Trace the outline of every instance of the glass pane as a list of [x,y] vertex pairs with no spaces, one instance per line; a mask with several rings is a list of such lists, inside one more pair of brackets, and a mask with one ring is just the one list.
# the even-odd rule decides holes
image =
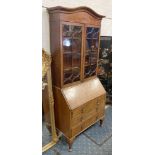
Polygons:
[[85,78],[87,78],[95,75],[96,73],[96,69],[97,65],[96,64],[94,65],[85,66]]
[[63,55],[64,59],[64,69],[71,68],[72,66],[72,57],[71,53],[67,53],[69,54],[65,54]]
[[91,55],[91,59],[90,57],[91,62],[91,66],[93,64],[97,64],[97,55],[98,57],[97,53],[93,53],[92,51]]
[[98,39],[87,39],[86,42],[86,47],[87,51],[97,51],[98,49]]
[[91,66],[86,66],[85,69],[85,78],[89,77],[91,72]]
[[80,79],[80,68],[79,67],[75,67],[71,69],[66,70],[68,69],[64,70],[64,84],[72,83],[73,82],[81,80]]
[[73,82],[78,81],[80,80],[81,62],[81,50],[82,32],[82,28],[81,26],[71,25],[63,25],[63,37],[62,35],[63,43],[63,55],[64,73],[64,84],[72,83]]
[[71,44],[72,40],[68,38],[64,38],[63,41],[63,48],[64,52],[71,52],[72,48]]
[[72,69],[73,79],[72,77],[72,82],[79,81],[80,79],[80,68],[79,67],[75,67]]
[[85,59],[85,70],[84,75],[85,73],[85,78],[92,76],[94,76],[96,74],[97,60],[98,56],[99,36],[99,28],[91,27],[87,27],[86,32],[86,44]]
[[72,79],[72,75],[73,77],[72,73],[72,69],[68,70],[65,70],[64,73],[64,84],[71,83]]
[[88,26],[86,31],[87,35],[87,38],[92,38],[90,39],[94,38],[92,39],[98,39],[99,35],[99,28],[89,27]]
[[79,54],[72,54],[72,67],[80,67],[81,61],[81,55]]
[[80,54],[81,46],[81,39],[76,39],[78,38],[74,39],[73,37],[72,42],[72,52],[79,52]]

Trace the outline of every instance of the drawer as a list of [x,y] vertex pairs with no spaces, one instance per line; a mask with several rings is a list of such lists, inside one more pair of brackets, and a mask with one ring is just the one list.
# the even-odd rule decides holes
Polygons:
[[104,106],[105,104],[105,96],[101,96],[96,99],[97,100],[96,103],[97,106]]
[[80,123],[80,124],[72,128],[72,137],[78,135],[80,132],[81,134],[81,130],[82,132],[84,128],[84,124],[82,123]]
[[89,118],[91,116],[96,114],[96,108],[95,106],[92,110],[85,113],[83,113],[83,120],[85,120]]
[[81,132],[81,127],[82,125],[81,124],[73,128],[72,129],[72,137],[76,135]]
[[84,108],[83,113],[87,113],[93,111],[94,110],[96,106],[96,101],[98,100],[95,99],[93,100],[92,100],[86,103],[85,107]]
[[83,106],[78,108],[77,108],[71,112],[72,118],[75,118],[80,116],[83,111]]
[[71,113],[71,118],[74,123],[72,124],[76,123],[75,124],[79,122],[81,119],[82,118],[78,118],[82,116],[85,121],[85,118],[88,118],[86,117],[91,115],[95,113],[94,112],[99,110],[104,109],[105,101],[104,103],[105,98],[104,94],[103,96],[101,96],[92,100],[88,102],[82,106],[73,110]]
[[100,105],[96,107],[96,112],[103,111],[104,113],[105,108],[104,104],[102,105]]
[[97,120],[103,117],[104,115],[104,111],[102,110],[100,111],[96,114],[96,120]]
[[72,126],[75,126],[83,121],[83,117],[84,116],[80,115],[79,116],[71,119],[71,122]]
[[[83,117],[82,120],[78,120],[79,119],[82,117],[77,118],[77,119],[77,125],[76,122],[75,124],[76,121],[74,123],[74,126],[71,131],[72,131],[72,137],[77,135],[83,131],[85,129],[91,126],[92,125],[98,120],[104,116],[104,114],[103,110],[101,110],[97,113],[94,113],[94,114],[87,116],[90,117],[85,120],[84,119]],[[75,120],[76,119],[72,119]],[[78,123],[79,125],[78,124],[77,126]]]
[[89,118],[85,121],[84,122],[84,129],[88,128],[90,126],[96,122],[96,115],[93,115],[93,116]]
[[95,108],[93,110],[88,113],[84,113],[76,117],[71,119],[71,122],[72,126],[76,126],[77,124],[81,123],[86,120],[91,116],[96,114],[96,112],[97,112]]

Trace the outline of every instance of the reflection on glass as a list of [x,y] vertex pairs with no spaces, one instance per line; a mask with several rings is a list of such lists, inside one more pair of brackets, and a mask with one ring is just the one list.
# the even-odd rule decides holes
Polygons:
[[86,31],[87,35],[87,38],[91,38],[98,39],[99,35],[99,28],[89,27],[87,27],[87,33]]
[[69,39],[65,38],[63,41],[63,46],[67,46],[67,47],[71,46],[71,41]]
[[86,66],[85,69],[85,78],[87,78],[95,75],[96,73],[96,69],[97,65],[89,65],[91,66]]

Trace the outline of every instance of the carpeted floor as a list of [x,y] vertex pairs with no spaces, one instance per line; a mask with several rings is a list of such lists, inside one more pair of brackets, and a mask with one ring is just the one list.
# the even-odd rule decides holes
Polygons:
[[[109,106],[106,108],[105,115],[105,119],[102,127],[99,126],[99,122],[98,122],[89,128],[78,136],[76,138],[73,144],[72,149],[73,150],[72,152],[68,152],[68,145],[64,136],[62,136],[56,145],[47,151],[42,154],[45,155],[112,155],[112,108],[113,107]],[[42,144],[45,144],[48,140],[49,142],[50,137],[49,133],[44,124],[43,125],[43,140]]]

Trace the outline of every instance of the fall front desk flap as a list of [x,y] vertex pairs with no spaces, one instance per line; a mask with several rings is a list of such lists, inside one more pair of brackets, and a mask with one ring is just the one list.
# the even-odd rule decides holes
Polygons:
[[102,95],[106,95],[106,92],[99,80],[98,78],[94,78],[92,81],[92,79],[84,82],[80,84],[65,88],[62,89],[62,94],[63,92],[64,97],[69,105],[70,108],[73,109],[74,109],[93,99],[98,97]]

